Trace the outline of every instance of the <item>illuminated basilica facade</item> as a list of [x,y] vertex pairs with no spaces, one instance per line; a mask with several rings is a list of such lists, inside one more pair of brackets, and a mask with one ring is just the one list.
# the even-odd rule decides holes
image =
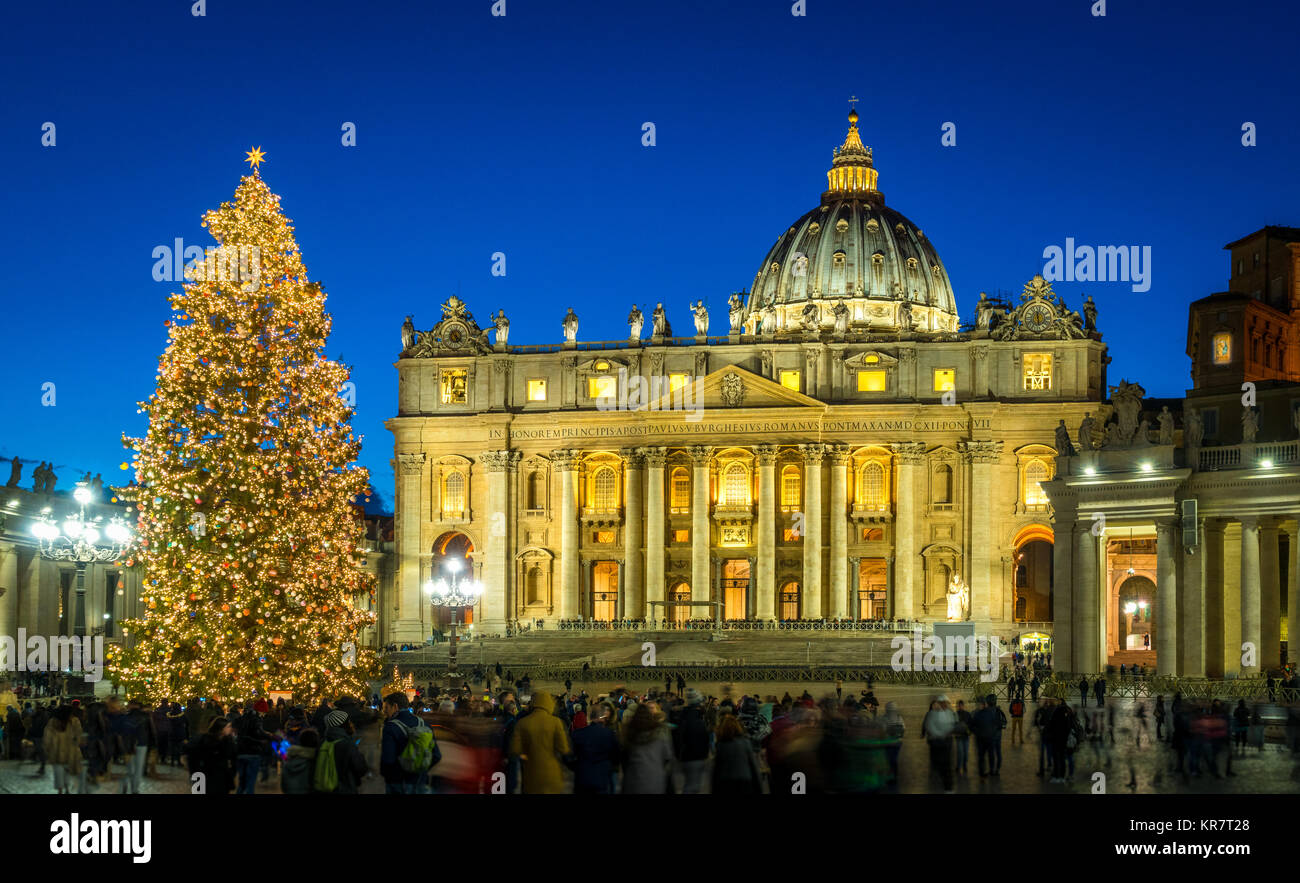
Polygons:
[[398,415],[386,423],[395,436],[397,570],[386,616],[385,640],[419,640],[430,632],[423,586],[449,556],[469,558],[485,590],[471,617],[481,634],[504,634],[517,624],[571,620],[765,620],[944,619],[948,583],[959,574],[970,587],[970,619],[1002,631],[1052,619],[1052,523],[1042,483],[1055,478],[1059,420],[1074,428],[1089,414],[1104,423],[1107,355],[1089,302],[1082,315],[1067,308],[1039,276],[1029,281],[1017,302],[980,298],[973,321],[962,325],[949,279],[935,247],[916,224],[884,203],[870,149],[860,141],[854,112],[819,203],[777,236],[747,292],[733,296],[714,333],[702,304],[670,306],[694,322],[693,335],[674,336],[665,313],[633,314],[624,341],[579,341],[576,317],[564,317],[565,340],[547,345],[510,345],[504,315],[483,329],[460,299],[450,298],[434,328],[418,332],[409,318],[403,330]]

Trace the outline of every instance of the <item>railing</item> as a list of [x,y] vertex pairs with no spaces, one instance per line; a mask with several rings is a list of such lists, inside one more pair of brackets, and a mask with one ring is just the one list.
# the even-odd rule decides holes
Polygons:
[[1211,470],[1241,468],[1257,468],[1264,460],[1276,465],[1300,463],[1300,439],[1281,442],[1252,443],[1204,448],[1199,449],[1198,466],[1200,470]]
[[[503,351],[514,354],[552,353],[570,350],[615,350],[657,346],[693,346],[699,342],[695,336],[674,336],[676,337],[629,339],[610,341],[580,341],[571,346],[564,343],[525,345],[506,345]],[[707,344],[725,344],[731,341],[730,335],[719,336],[711,335],[704,338]],[[748,335],[743,335],[744,338],[753,338]]]
[[694,619],[678,622],[670,619],[605,621],[583,620],[562,620],[547,627],[527,630],[523,634],[552,634],[558,632],[574,632],[585,633],[619,631],[645,632],[650,631],[733,631],[756,632],[796,631],[825,632],[896,632],[909,633],[918,627],[928,634],[932,629],[932,623],[906,620],[807,621],[724,620],[720,622],[709,619]]

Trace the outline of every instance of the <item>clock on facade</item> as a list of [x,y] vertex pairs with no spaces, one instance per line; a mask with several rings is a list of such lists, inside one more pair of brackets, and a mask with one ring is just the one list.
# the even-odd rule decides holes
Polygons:
[[1031,332],[1040,333],[1047,330],[1054,316],[1054,312],[1048,304],[1039,302],[1027,307],[1022,318],[1023,323]]

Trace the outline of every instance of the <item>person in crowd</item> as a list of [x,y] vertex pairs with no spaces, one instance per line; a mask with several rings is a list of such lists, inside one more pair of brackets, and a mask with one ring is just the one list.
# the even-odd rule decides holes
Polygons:
[[229,721],[221,716],[212,721],[206,733],[191,742],[188,754],[188,769],[191,774],[199,773],[203,777],[196,784],[201,786],[201,790],[191,792],[209,795],[224,795],[230,793],[235,784],[236,748],[234,733]]
[[35,775],[39,777],[44,775],[47,762],[46,751],[44,744],[44,736],[49,720],[49,713],[44,704],[38,702],[27,725],[27,737],[33,742],[33,759],[39,763],[39,768]]
[[953,737],[956,748],[956,773],[961,774],[967,774],[970,737],[972,731],[973,715],[967,710],[963,700],[958,700],[955,711],[957,719],[953,732]]
[[520,759],[522,792],[526,794],[555,794],[564,792],[563,759],[571,755],[570,743],[565,726],[555,714],[556,702],[550,694],[539,690],[532,698],[529,713],[516,721],[509,745],[508,753]]
[[316,767],[316,756],[321,744],[320,733],[309,727],[301,732],[298,743],[290,746],[281,772],[281,790],[283,794],[300,795],[316,793],[314,782]]
[[948,696],[941,694],[933,701],[922,722],[921,735],[929,745],[932,771],[938,773],[945,793],[949,794],[953,793],[954,778],[952,768],[952,735],[957,719],[949,704]]
[[622,743],[623,794],[663,794],[672,792],[673,757],[671,737],[657,703],[648,701],[638,706],[631,720],[625,727]]
[[[672,733],[675,758],[684,778],[683,793],[692,794],[701,792],[710,753],[710,732],[704,718],[702,694],[695,688],[685,690],[686,703],[681,709]],[[770,734],[770,727],[764,719],[763,723]]]
[[55,794],[71,794],[70,781],[80,776],[82,764],[82,726],[70,705],[63,705],[56,709],[52,720],[47,723],[44,750],[52,770]]
[[[387,794],[427,794],[429,770],[441,760],[441,752],[429,726],[409,709],[409,701],[405,693],[394,692],[383,699],[382,712],[385,721],[381,735],[381,750],[380,773],[385,782]],[[427,754],[422,750],[404,754],[413,738],[418,746],[425,742],[426,731],[431,745]]]
[[1022,692],[1009,702],[1011,726],[1010,739],[1014,747],[1018,736],[1020,744],[1024,745],[1023,722],[1025,706]]
[[995,694],[991,693],[986,696],[984,706],[972,714],[972,727],[976,739],[979,773],[981,777],[990,776],[999,776],[1002,763],[1001,742],[1001,734],[1007,723],[1006,715],[997,705]]
[[574,761],[574,794],[615,794],[614,778],[621,752],[618,738],[610,727],[614,717],[614,709],[609,703],[601,702],[593,705],[586,726],[574,732],[572,738]]
[[240,717],[234,721],[233,728],[236,736],[237,756],[237,794],[255,794],[259,770],[271,740],[263,725],[262,716],[256,710],[253,703],[247,703]]
[[718,795],[745,795],[762,793],[762,778],[757,757],[752,745],[740,722],[734,715],[723,716],[716,733],[716,754],[712,774],[711,793]]

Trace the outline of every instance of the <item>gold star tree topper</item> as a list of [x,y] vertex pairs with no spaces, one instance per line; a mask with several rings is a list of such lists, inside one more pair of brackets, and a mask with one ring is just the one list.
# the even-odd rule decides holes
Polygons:
[[247,157],[246,161],[250,164],[254,171],[258,171],[258,164],[265,160],[265,155],[259,146],[245,153]]

